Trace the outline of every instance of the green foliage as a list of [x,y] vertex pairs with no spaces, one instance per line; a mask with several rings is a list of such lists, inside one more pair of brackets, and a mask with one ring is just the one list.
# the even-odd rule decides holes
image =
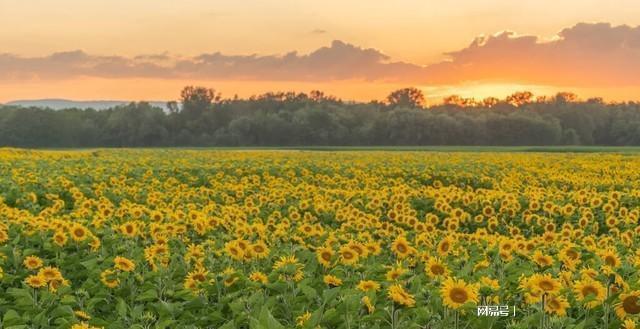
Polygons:
[[199,87],[188,87],[183,90],[181,102],[169,102],[169,113],[145,103],[134,103],[102,111],[70,109],[56,111],[49,109],[0,106],[0,146],[33,147],[147,147],[170,146],[280,146],[455,145],[640,145],[640,107],[637,103],[607,104],[597,100],[582,102],[568,101],[562,94],[553,99],[534,102],[527,98],[514,105],[515,99],[509,99],[470,106],[454,102],[423,108],[424,97],[419,90],[410,88],[398,90],[390,94],[386,104],[377,102],[365,103],[344,102],[317,92],[308,95],[301,93],[270,93],[248,99],[223,99],[212,90]]

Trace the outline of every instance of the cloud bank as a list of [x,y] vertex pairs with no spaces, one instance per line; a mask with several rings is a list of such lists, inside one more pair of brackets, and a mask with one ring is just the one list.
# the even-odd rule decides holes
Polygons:
[[219,79],[279,80],[296,81],[324,81],[348,79],[402,81],[421,70],[420,66],[399,62],[392,62],[389,57],[374,49],[365,49],[337,40],[328,47],[322,47],[309,54],[301,54],[291,52],[280,56],[236,55],[226,55],[218,52],[187,58],[178,57],[167,54],[142,55],[131,58],[119,56],[92,56],[79,50],[67,52],[55,53],[46,57],[26,58],[8,54],[0,54],[0,79],[7,80],[34,79],[61,79],[78,77],[123,78],[170,78]]
[[71,79],[80,77],[182,79],[241,80],[324,82],[342,80],[378,81],[428,85],[453,84],[474,81],[499,81],[584,87],[640,85],[640,27],[612,26],[607,23],[590,24],[581,23],[561,31],[549,41],[536,36],[521,36],[511,32],[503,32],[490,36],[478,37],[466,48],[447,53],[447,61],[426,65],[394,61],[379,50],[362,48],[342,41],[333,41],[330,46],[320,48],[308,54],[292,52],[281,55],[228,55],[217,52],[190,57],[175,56],[167,53],[135,56],[94,56],[78,50],[56,53],[42,57],[23,57],[8,53],[0,55],[0,81],[43,80]]
[[587,87],[592,86],[634,85],[640,84],[640,27],[633,28],[625,25],[613,27],[607,23],[590,24],[582,23],[563,30],[551,41],[543,41],[535,36],[519,36],[512,32],[504,32],[488,37],[480,37],[473,41],[468,47],[458,51],[448,53],[450,61],[429,66],[425,71],[425,75],[429,81],[440,83],[453,83],[465,80],[491,80],[514,81],[542,84],[555,84]]

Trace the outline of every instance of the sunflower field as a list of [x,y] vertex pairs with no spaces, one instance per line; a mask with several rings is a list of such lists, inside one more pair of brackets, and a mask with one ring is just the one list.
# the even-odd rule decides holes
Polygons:
[[[640,155],[604,153],[496,153],[379,151],[116,150],[51,151],[1,149],[0,158],[0,328],[213,328],[228,329],[333,328],[350,329],[403,328],[635,328],[640,318]],[[480,316],[478,306],[508,306],[508,316]]]

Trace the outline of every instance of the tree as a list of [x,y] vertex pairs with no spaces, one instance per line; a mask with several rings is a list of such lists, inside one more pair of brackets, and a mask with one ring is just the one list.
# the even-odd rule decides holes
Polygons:
[[472,98],[465,98],[461,97],[458,95],[451,95],[449,96],[444,98],[442,102],[446,105],[449,105],[461,107],[472,107],[477,105],[477,102]]
[[387,99],[387,103],[392,107],[422,108],[425,104],[425,97],[421,90],[411,87],[397,90],[388,95]]
[[[249,146],[324,145],[489,145],[640,145],[640,102],[608,103],[601,99],[579,100],[574,94],[564,93],[526,105],[533,98],[527,92],[517,93],[511,96],[512,104],[523,104],[516,109],[508,103],[491,98],[477,102],[470,98],[455,96],[447,98],[444,104],[432,106],[426,112],[419,107],[425,97],[418,90],[410,88],[399,90],[389,95],[388,102],[343,102],[316,90],[308,94],[289,92],[270,93],[246,99],[236,98],[222,100],[213,90],[200,87],[188,87],[183,90],[181,102],[169,102],[169,112],[146,103],[134,103],[103,110],[25,108],[13,106],[0,106],[0,146],[35,147],[82,147],[215,146],[245,145]],[[472,111],[464,107],[474,106]]]
[[488,97],[482,100],[482,106],[489,108],[490,108],[498,104],[500,101],[498,98],[494,97]]
[[178,102],[174,101],[168,101],[166,105],[169,111],[169,113],[175,114],[179,112],[179,107]]
[[506,101],[507,103],[512,105],[516,107],[519,107],[523,105],[531,103],[533,98],[533,93],[532,93],[528,91],[521,91],[523,92],[518,92],[514,93],[511,95],[507,96]]
[[571,92],[558,92],[555,97],[554,99],[556,103],[560,104],[564,104],[572,102],[575,102],[578,98],[576,94]]
[[182,90],[181,95],[182,109],[181,113],[190,119],[196,119],[202,115],[207,110],[211,109],[213,103],[221,100],[220,94],[216,94],[215,90],[213,89],[202,87],[187,86]]

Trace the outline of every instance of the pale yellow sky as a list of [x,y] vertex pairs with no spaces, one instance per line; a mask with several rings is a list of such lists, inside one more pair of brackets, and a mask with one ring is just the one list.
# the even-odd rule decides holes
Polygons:
[[[443,52],[459,49],[469,44],[477,35],[509,30],[524,34],[550,36],[578,22],[597,22],[604,21],[615,24],[640,25],[640,6],[637,0],[551,0],[524,1],[502,0],[397,0],[393,1],[363,0],[336,1],[276,0],[213,1],[207,0],[0,0],[0,51],[29,56],[48,54],[52,52],[80,49],[93,54],[135,55],[168,51],[175,54],[190,55],[218,51],[231,54],[279,54],[293,50],[308,52],[337,39],[361,46],[379,49],[393,58],[420,64],[429,64],[441,58]],[[318,30],[326,33],[313,33]]]
[[[297,90],[324,89],[341,97],[363,100],[380,99],[393,88],[409,85],[421,86],[433,99],[447,93],[456,93],[471,97],[500,96],[524,88],[547,92],[570,89],[585,91],[586,96],[602,95],[617,100],[631,98],[640,93],[640,81],[631,74],[640,65],[638,48],[611,55],[606,64],[587,73],[602,53],[594,52],[590,62],[579,63],[581,48],[570,48],[587,39],[588,47],[602,40],[624,40],[613,45],[619,47],[629,40],[633,41],[640,32],[615,29],[618,25],[640,26],[640,2],[636,0],[548,0],[526,1],[500,0],[331,0],[319,1],[297,0],[249,0],[241,1],[179,0],[0,0],[0,61],[6,53],[0,71],[0,102],[20,98],[131,99],[173,99],[183,84],[198,83],[221,89],[228,96],[237,93],[244,96],[271,90]],[[219,52],[225,55],[282,55],[292,50],[304,55],[332,44],[331,40],[341,40],[356,47],[373,48],[390,57],[390,61],[401,61],[413,64],[414,68],[384,67],[357,50],[332,49],[331,53],[308,62],[303,57],[282,61],[302,75],[311,70],[312,78],[279,77],[273,69],[281,62],[256,69],[257,75],[244,80],[236,78],[258,64],[244,58],[235,62],[246,71],[235,73],[198,75],[207,66],[194,66],[194,55]],[[557,47],[550,53],[545,47],[535,47],[536,55],[543,59],[529,65],[521,58],[530,53],[517,42],[495,41],[496,45],[467,56],[474,65],[465,67],[465,58],[456,67],[442,68],[437,65],[422,73],[418,67],[452,59],[444,53],[465,49],[479,35],[491,35],[507,30],[540,38],[538,42],[549,40],[562,30],[584,23],[607,22],[611,27],[576,29],[569,47],[573,52],[562,52],[565,46]],[[174,59],[189,58],[192,69],[174,68],[172,72],[136,67],[138,73],[126,74],[126,65],[136,65],[134,56],[166,53]],[[339,67],[323,78],[323,68],[316,65],[329,65],[334,56],[362,56],[370,59],[361,69],[373,73],[374,79],[356,70],[347,79],[331,77],[341,72]],[[71,59],[76,64],[56,70],[57,60],[42,60],[39,66],[30,64],[30,59],[73,50],[81,50],[92,57]],[[100,55],[122,57],[126,63],[113,69],[114,76],[109,75],[113,62]],[[501,47],[506,47],[506,62],[513,64],[494,71],[505,59],[494,54],[503,52]],[[563,56],[564,62],[546,67],[557,56]],[[402,78],[397,81],[374,81],[378,77]],[[578,63],[560,74],[564,63]],[[593,80],[580,86],[572,83]]]

